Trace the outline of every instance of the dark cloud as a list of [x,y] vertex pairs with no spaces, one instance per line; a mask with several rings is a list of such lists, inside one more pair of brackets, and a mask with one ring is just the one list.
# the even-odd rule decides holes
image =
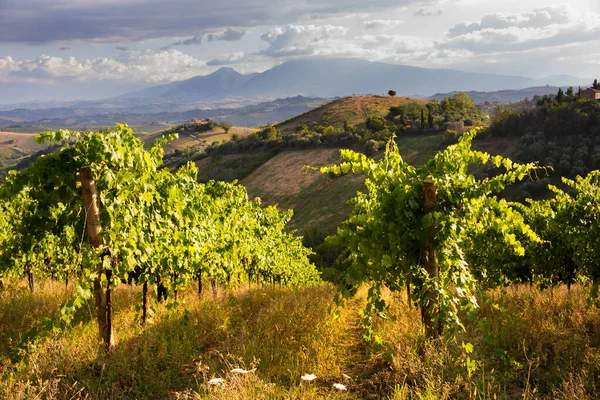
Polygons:
[[182,41],[182,40],[173,43],[174,46],[185,45],[185,46],[194,45],[200,45],[202,42],[203,35],[198,35],[191,38]]
[[440,9],[434,12],[435,11],[426,11],[426,10],[422,8],[420,9],[413,14],[416,16],[422,17],[441,16],[442,14],[442,10]]
[[128,51],[129,49],[128,47],[124,46],[118,46],[117,45],[116,50],[123,51]]
[[70,47],[60,47],[59,50],[61,51],[65,51],[70,49]]
[[0,0],[0,42],[41,43],[76,40],[113,42],[122,41],[135,41],[161,37],[194,35],[200,30],[222,29],[228,26],[250,27],[259,25],[288,23],[295,22],[303,17],[315,14],[322,16],[339,15],[356,12],[368,12],[419,4],[427,6],[438,4],[441,0],[381,0],[375,1],[353,0],[327,0],[323,1],[301,0],[281,0],[274,4],[272,0],[246,0],[241,7],[239,0],[172,0],[168,2],[151,0],[96,1],[92,0],[79,0],[75,2],[68,0]]
[[246,32],[245,30],[236,30],[229,28],[221,34],[208,34],[207,38],[209,42],[221,40],[226,41],[235,41],[239,40],[243,37]]

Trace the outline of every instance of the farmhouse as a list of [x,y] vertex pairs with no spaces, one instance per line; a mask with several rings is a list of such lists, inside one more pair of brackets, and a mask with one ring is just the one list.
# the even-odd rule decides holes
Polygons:
[[581,97],[583,98],[595,100],[600,100],[600,90],[598,89],[589,88],[581,92]]

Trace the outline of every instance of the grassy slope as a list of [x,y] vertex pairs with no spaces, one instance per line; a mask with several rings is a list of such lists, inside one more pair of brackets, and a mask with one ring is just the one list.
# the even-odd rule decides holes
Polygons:
[[[315,167],[334,164],[340,161],[338,149],[327,148],[290,151],[284,151],[263,164],[241,182],[246,186],[251,196],[261,197],[266,204],[278,204],[281,209],[294,209],[294,216],[289,227],[302,230],[315,226],[332,232],[337,225],[347,217],[353,207],[346,202],[364,187],[364,175],[350,175],[333,178],[324,177],[317,172],[308,171],[303,167],[308,166]],[[417,137],[403,137],[398,140],[400,152],[407,161],[417,164],[425,161],[443,147],[443,135],[424,135]]]
[[21,159],[47,146],[37,144],[34,139],[34,134],[28,133],[0,132],[0,167],[5,168],[13,165]]
[[337,100],[282,122],[276,126],[283,132],[291,132],[298,126],[306,124],[317,123],[325,120],[329,123],[338,127],[342,127],[345,121],[352,125],[360,125],[364,123],[369,116],[384,116],[388,114],[389,110],[392,106],[396,106],[412,102],[427,103],[427,101],[418,99],[402,97],[366,96],[352,96]]
[[[104,354],[98,337],[96,325],[85,307],[69,329],[55,332],[40,331],[44,318],[56,318],[67,293],[63,283],[42,282],[34,295],[29,294],[24,283],[12,284],[0,294],[0,398],[12,399],[167,399],[408,399],[591,399],[600,397],[600,314],[597,309],[586,308],[586,289],[575,286],[570,293],[563,287],[541,291],[526,286],[488,292],[495,305],[480,301],[482,307],[477,318],[463,318],[467,333],[458,334],[455,343],[425,343],[418,311],[408,306],[404,296],[384,296],[390,305],[387,320],[377,320],[375,330],[390,346],[391,352],[382,353],[363,341],[355,325],[366,294],[364,289],[342,310],[340,320],[328,313],[335,290],[327,285],[301,289],[257,288],[221,291],[217,298],[205,293],[201,298],[192,290],[181,292],[178,307],[155,303],[152,321],[145,328],[138,324],[136,306],[140,301],[140,288],[121,285],[113,294],[116,347],[110,355]],[[467,355],[459,348],[462,342],[474,344],[474,352],[468,355],[478,366],[470,375],[465,366]],[[232,368],[256,368],[256,373],[235,376],[229,372]],[[312,383],[301,382],[300,375],[314,373],[318,378]],[[216,376],[227,380],[223,385],[211,386],[206,382]],[[345,383],[347,392],[332,389],[332,383]]]
[[[210,144],[217,141],[230,140],[232,135],[235,134],[242,138],[258,130],[253,128],[237,127],[232,127],[227,134],[222,128],[216,128],[209,131],[198,134],[193,137],[186,134],[180,134],[179,138],[169,143],[164,148],[166,154],[177,150],[193,149],[202,144]],[[141,139],[148,145],[154,142],[158,138],[164,135],[166,131],[162,130],[151,134],[141,136]]]

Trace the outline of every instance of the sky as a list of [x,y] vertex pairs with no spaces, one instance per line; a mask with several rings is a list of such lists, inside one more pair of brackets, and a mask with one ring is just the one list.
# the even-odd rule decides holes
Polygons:
[[447,68],[541,78],[546,76],[566,74],[586,78],[600,76],[600,0],[277,0],[0,0],[0,104],[14,103],[22,101],[92,99],[115,95],[146,87],[208,74],[222,67],[231,67],[242,73],[260,72],[291,59],[313,57],[346,57],[431,68]]

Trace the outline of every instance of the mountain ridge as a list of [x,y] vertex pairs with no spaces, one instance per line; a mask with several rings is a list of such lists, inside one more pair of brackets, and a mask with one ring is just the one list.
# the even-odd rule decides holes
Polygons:
[[[357,94],[382,94],[391,89],[403,96],[431,96],[442,92],[465,91],[487,91],[514,90],[544,85],[545,79],[554,83],[559,80],[577,80],[579,84],[583,79],[564,75],[547,77],[538,80],[516,75],[507,75],[472,72],[450,69],[435,69],[368,61],[352,58],[308,58],[287,61],[263,72],[251,74],[242,74],[229,67],[224,67],[208,75],[197,76],[184,81],[171,83],[150,88],[120,96],[125,98],[144,97],[176,96],[192,100],[202,100],[230,96],[265,98],[275,98],[296,95],[327,98]],[[561,82],[564,86],[575,82]]]

